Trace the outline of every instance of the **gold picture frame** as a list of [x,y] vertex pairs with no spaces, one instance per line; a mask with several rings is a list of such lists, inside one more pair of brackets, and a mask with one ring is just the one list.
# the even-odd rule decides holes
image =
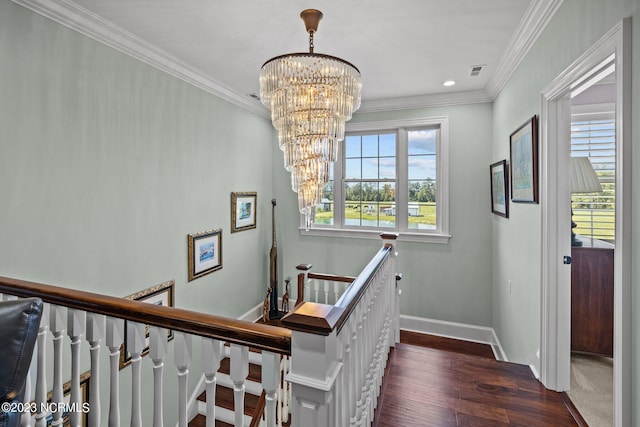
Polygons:
[[231,233],[257,228],[257,192],[231,192]]
[[198,278],[218,270],[222,269],[222,229],[213,229],[187,235],[188,245],[188,281],[192,281]]
[[[86,371],[80,375],[80,384],[81,408],[80,418],[82,427],[88,427],[90,389],[91,371]],[[71,386],[71,380],[63,384],[63,403],[70,404]],[[67,411],[62,414],[62,427],[71,427],[71,422],[70,415]],[[53,414],[49,413],[45,420],[47,427],[51,426],[53,422]],[[53,392],[49,391],[47,394],[47,403],[51,405],[53,397]],[[32,425],[35,425],[35,412],[32,412]],[[34,409],[36,406],[35,402],[31,402]]]
[[[134,300],[158,305],[162,305],[170,307],[174,307],[175,280],[170,280],[155,286],[125,297],[127,299]],[[131,363],[131,355],[128,351],[127,346],[127,322],[125,319],[124,334],[124,340],[120,350],[119,369],[122,369]],[[145,356],[149,351],[149,325],[146,325],[145,332],[146,344],[141,356]],[[167,330],[167,339],[170,340],[173,338],[173,330]]]

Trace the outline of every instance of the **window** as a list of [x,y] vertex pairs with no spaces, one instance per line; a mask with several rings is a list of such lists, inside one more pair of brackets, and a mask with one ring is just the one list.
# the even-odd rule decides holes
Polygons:
[[601,193],[589,194],[572,194],[572,218],[576,223],[575,233],[595,239],[605,240],[613,242],[615,235],[615,120],[612,114],[601,114],[577,115],[572,119],[571,132],[571,155],[576,157],[581,156],[589,157],[599,179],[603,190]]
[[330,182],[325,186],[322,203],[316,207],[312,228],[301,231],[306,234],[363,237],[378,237],[379,232],[400,232],[401,239],[444,243],[448,241],[448,130],[446,118],[429,119],[348,124],[344,143],[340,147],[339,161],[332,166]]

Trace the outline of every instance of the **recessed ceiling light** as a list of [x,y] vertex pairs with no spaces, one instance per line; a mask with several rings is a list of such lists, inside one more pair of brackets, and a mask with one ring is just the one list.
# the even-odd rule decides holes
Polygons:
[[455,85],[456,83],[456,82],[452,80],[448,80],[444,82],[443,81],[443,86],[447,86],[446,87]]

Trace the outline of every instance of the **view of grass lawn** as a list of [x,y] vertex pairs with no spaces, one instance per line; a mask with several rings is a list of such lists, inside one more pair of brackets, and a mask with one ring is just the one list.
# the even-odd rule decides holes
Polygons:
[[[388,202],[347,202],[345,209],[345,220],[351,220],[362,221],[362,225],[377,225],[377,222],[394,225],[396,219],[395,215],[391,214],[395,205]],[[435,227],[436,223],[436,204],[433,202],[428,202],[420,203],[411,201],[410,206],[418,206],[419,211],[418,215],[413,215],[409,216],[409,228],[414,229]],[[318,207],[315,214],[315,222],[319,224],[332,224],[334,215],[333,212],[333,204],[331,204],[331,210],[324,210],[326,206]]]
[[610,210],[586,210],[574,209],[572,219],[577,225],[577,227],[573,229],[574,233],[597,239],[610,240],[614,240],[615,236],[615,213]]

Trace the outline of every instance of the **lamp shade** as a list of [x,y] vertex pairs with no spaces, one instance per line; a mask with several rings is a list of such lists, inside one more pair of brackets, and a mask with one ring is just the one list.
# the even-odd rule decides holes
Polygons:
[[602,192],[602,187],[593,167],[588,157],[571,157],[571,194]]

